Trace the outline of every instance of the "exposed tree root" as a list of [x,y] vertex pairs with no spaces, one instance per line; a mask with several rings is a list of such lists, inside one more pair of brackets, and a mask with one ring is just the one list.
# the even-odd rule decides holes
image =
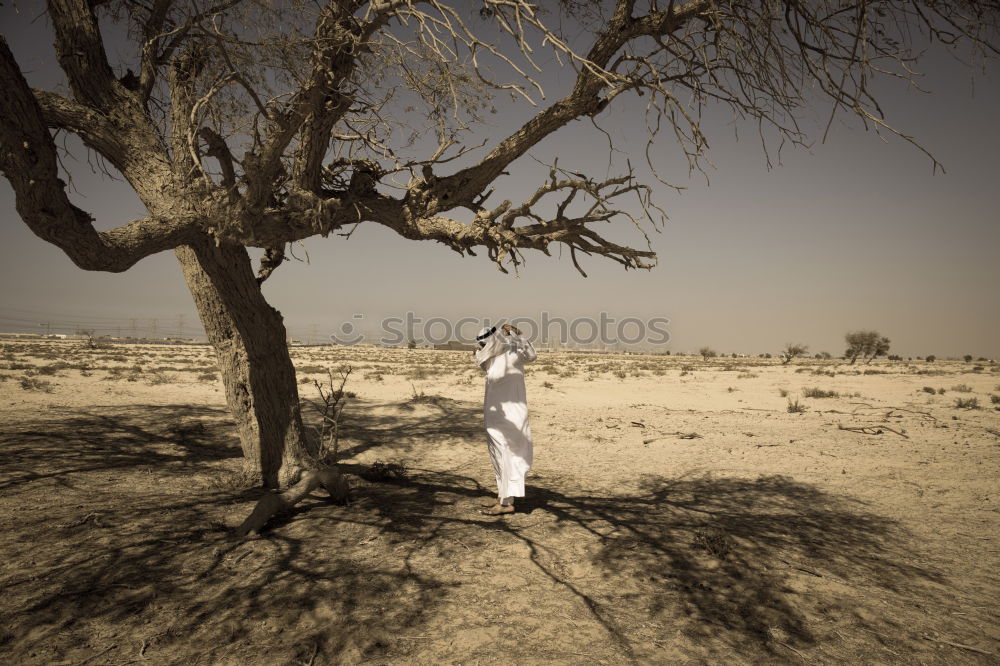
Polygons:
[[243,538],[251,532],[259,532],[273,517],[292,508],[320,485],[329,493],[332,500],[337,503],[344,503],[348,500],[349,486],[347,478],[334,468],[311,469],[303,473],[299,481],[280,493],[271,492],[260,498],[252,512],[234,532],[235,536]]

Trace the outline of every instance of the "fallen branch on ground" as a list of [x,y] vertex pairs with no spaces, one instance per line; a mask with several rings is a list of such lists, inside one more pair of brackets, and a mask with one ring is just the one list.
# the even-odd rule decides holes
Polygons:
[[909,440],[909,436],[895,429],[885,426],[874,427],[868,426],[861,426],[853,427],[841,425],[838,425],[838,429],[867,435],[880,435],[887,431],[898,435]]

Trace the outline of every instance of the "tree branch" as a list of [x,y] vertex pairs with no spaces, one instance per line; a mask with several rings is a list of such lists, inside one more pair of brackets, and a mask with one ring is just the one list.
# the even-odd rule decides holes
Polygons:
[[84,0],[48,0],[48,8],[55,32],[55,46],[58,61],[69,79],[70,87],[76,99],[83,101],[98,109],[107,109],[120,98],[119,92],[124,90],[117,81],[108,62],[96,17],[90,5]]
[[73,262],[84,269],[117,272],[124,271],[146,256],[182,244],[196,233],[196,219],[180,214],[168,220],[147,217],[106,232],[96,232],[89,215],[70,202],[58,174],[56,148],[45,122],[42,109],[17,66],[5,40],[0,35],[0,84],[5,92],[0,97],[0,167],[15,191],[17,212],[36,235],[62,249]]

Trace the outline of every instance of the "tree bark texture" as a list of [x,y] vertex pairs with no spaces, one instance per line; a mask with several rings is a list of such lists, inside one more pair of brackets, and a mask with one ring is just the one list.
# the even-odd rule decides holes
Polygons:
[[229,409],[236,423],[248,469],[261,474],[264,486],[272,489],[294,481],[300,470],[307,446],[301,416],[294,369],[288,350],[285,327],[280,313],[266,302],[253,272],[249,256],[244,246],[225,242],[218,244],[206,236],[200,241],[179,247],[175,251],[207,336],[217,353]]

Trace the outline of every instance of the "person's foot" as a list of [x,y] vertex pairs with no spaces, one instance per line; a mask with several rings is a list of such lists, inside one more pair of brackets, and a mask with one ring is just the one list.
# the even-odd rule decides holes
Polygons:
[[500,505],[500,499],[493,499],[488,501],[481,504],[481,506],[485,508],[489,508]]
[[503,505],[498,503],[488,508],[482,510],[481,513],[485,515],[494,515],[510,514],[515,512],[515,507],[512,505]]

